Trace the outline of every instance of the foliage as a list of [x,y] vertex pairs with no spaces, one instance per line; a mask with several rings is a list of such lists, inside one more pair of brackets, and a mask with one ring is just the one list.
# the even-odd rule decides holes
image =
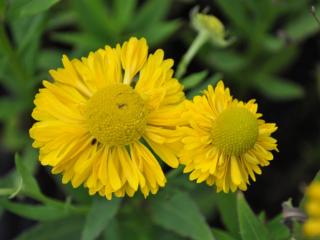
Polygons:
[[[51,0],[1,0],[0,5],[0,135],[1,153],[5,153],[10,157],[1,157],[0,166],[16,165],[0,177],[0,216],[4,216],[7,211],[25,219],[34,220],[36,223],[21,233],[16,239],[84,239],[182,239],[253,240],[262,239],[285,240],[296,234],[284,224],[281,214],[266,220],[261,218],[253,211],[242,193],[227,194],[215,193],[212,188],[196,186],[184,177],[178,176],[169,177],[168,186],[157,195],[144,199],[139,195],[132,198],[107,200],[100,197],[89,197],[83,188],[73,189],[69,186],[61,186],[60,179],[55,178],[51,179],[60,194],[58,198],[49,196],[38,175],[37,152],[32,149],[28,134],[28,130],[32,123],[30,116],[33,107],[32,100],[43,79],[48,79],[48,70],[59,66],[62,53],[78,57],[107,44],[114,45],[134,35],[147,38],[151,48],[168,46],[172,48],[171,44],[165,45],[169,40],[189,45],[195,34],[180,17],[169,18],[173,9],[181,7],[187,8],[189,4],[182,1],[158,0],[139,1],[135,0],[71,0],[67,1]],[[232,45],[221,48],[206,42],[194,60],[195,66],[202,65],[200,69],[190,66],[185,77],[180,77],[189,98],[198,94],[209,84],[214,84],[222,78],[231,83],[239,94],[245,96],[252,90],[256,90],[274,102],[280,102],[302,99],[307,95],[302,83],[294,81],[283,73],[300,57],[301,45],[311,36],[319,32],[319,26],[309,13],[310,2],[306,1],[292,0],[263,0],[259,1],[247,0],[240,1],[224,0],[215,0],[213,10],[222,15],[222,19],[230,35],[237,38]],[[211,222],[222,222],[222,227],[217,227]],[[320,5],[315,8],[320,15]],[[319,151],[315,151],[315,155],[320,156]],[[47,174],[48,169],[40,170]],[[302,236],[296,235],[296,240]],[[192,8],[196,1],[192,1]]]

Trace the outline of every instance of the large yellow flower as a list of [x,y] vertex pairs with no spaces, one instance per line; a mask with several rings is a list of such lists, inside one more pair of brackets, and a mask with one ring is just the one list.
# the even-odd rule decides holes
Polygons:
[[165,163],[174,168],[178,166],[177,151],[179,147],[179,138],[174,130],[181,113],[184,96],[181,86],[177,80],[173,78],[173,60],[169,59],[164,60],[164,53],[161,49],[148,56],[148,47],[145,39],[132,38],[121,46],[117,44],[116,48],[106,47],[90,53],[87,58],[69,60],[67,56],[62,57],[63,67],[49,72],[55,81],[43,81],[44,88],[40,89],[34,100],[35,106],[32,115],[36,122],[30,130],[30,134],[34,141],[33,146],[40,149],[40,154],[39,158],[42,165],[52,166],[52,174],[63,173],[62,183],[71,182],[74,188],[82,184],[89,189],[90,194],[98,193],[111,200],[113,193],[120,198],[126,194],[131,196],[140,188],[145,197],[150,193],[156,193],[160,187],[165,185],[166,179],[158,161],[149,148],[153,150]]
[[306,222],[304,224],[303,229],[306,236],[311,237],[316,237],[320,238],[320,181],[312,183],[306,190],[306,195],[307,199],[305,207],[308,218]]
[[191,172],[190,176],[190,180],[197,180],[197,183],[206,181],[208,185],[216,184],[217,190],[227,192],[234,191],[238,188],[242,190],[246,190],[249,183],[249,175],[255,182],[255,174],[261,174],[260,166],[267,166],[273,157],[271,150],[277,150],[276,140],[270,136],[277,128],[275,124],[269,123],[259,119],[262,115],[257,112],[257,105],[253,99],[246,103],[234,99],[231,95],[228,88],[225,88],[221,80],[217,85],[215,89],[210,85],[203,96],[196,96],[192,101],[186,101],[186,111],[183,115],[183,119],[187,124],[180,129],[183,138],[184,150],[182,151],[180,161],[185,165],[184,172],[187,173]]

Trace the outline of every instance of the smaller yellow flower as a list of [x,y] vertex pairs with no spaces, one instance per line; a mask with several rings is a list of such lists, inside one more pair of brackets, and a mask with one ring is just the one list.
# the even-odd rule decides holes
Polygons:
[[257,112],[258,107],[254,100],[251,100],[247,103],[233,99],[228,88],[225,88],[221,80],[217,85],[215,89],[210,85],[202,96],[196,96],[192,101],[185,101],[186,111],[182,117],[186,124],[180,128],[184,148],[181,154],[180,161],[185,166],[184,170],[185,174],[190,172],[190,180],[196,180],[198,184],[205,181],[209,185],[217,185],[217,191],[233,192],[237,189],[246,190],[249,183],[249,176],[255,182],[255,174],[261,174],[261,167],[269,165],[269,161],[273,160],[272,150],[277,150],[277,141],[270,135],[278,129],[274,123],[267,123],[259,117],[263,115]]
[[320,182],[314,182],[307,188],[306,193],[307,201],[305,207],[306,212],[308,216],[308,220],[305,222],[303,227],[304,233],[307,237],[320,237]]

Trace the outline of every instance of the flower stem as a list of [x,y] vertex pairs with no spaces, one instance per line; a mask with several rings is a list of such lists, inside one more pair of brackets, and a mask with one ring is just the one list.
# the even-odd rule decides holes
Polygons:
[[180,79],[185,73],[188,66],[191,61],[202,46],[208,39],[208,34],[205,32],[199,32],[197,36],[192,43],[187,52],[183,55],[182,59],[179,64],[177,70],[176,74],[176,78]]

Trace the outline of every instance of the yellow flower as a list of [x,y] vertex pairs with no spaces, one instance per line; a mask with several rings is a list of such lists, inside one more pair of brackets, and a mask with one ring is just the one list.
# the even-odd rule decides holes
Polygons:
[[307,220],[304,224],[303,229],[306,236],[311,237],[320,237],[320,182],[314,182],[307,188],[306,193],[307,201],[305,205],[305,209],[308,216]]
[[63,173],[62,182],[67,184],[70,180],[74,188],[82,184],[89,189],[90,194],[98,193],[111,200],[113,194],[121,198],[126,194],[131,196],[140,188],[145,197],[150,193],[155,193],[166,184],[166,179],[158,161],[149,148],[153,150],[165,163],[174,168],[178,166],[177,151],[179,147],[179,138],[175,130],[181,113],[184,96],[181,86],[177,80],[173,78],[173,60],[164,58],[164,53],[161,49],[148,56],[148,47],[145,39],[131,38],[121,46],[117,44],[116,48],[106,47],[90,53],[87,58],[69,60],[67,56],[62,57],[63,67],[49,72],[55,81],[43,81],[44,88],[40,89],[34,100],[35,106],[32,115],[36,122],[30,130],[30,135],[34,140],[33,146],[40,149],[39,159],[42,165],[52,166],[52,174]]
[[187,173],[191,172],[190,176],[190,180],[195,180],[199,183],[206,181],[208,185],[216,184],[217,190],[227,192],[234,191],[238,188],[242,190],[246,190],[249,183],[249,175],[254,182],[255,180],[255,174],[261,174],[260,167],[269,165],[269,161],[273,160],[272,150],[277,150],[277,141],[270,136],[277,128],[275,124],[266,122],[260,119],[262,114],[257,113],[257,105],[253,99],[246,103],[235,99],[231,96],[228,88],[225,88],[221,80],[217,85],[215,89],[210,85],[203,96],[196,96],[192,101],[186,101],[186,111],[183,115],[183,119],[187,124],[181,127],[180,131],[184,145],[184,149],[181,154],[180,162],[185,165],[184,172]]

